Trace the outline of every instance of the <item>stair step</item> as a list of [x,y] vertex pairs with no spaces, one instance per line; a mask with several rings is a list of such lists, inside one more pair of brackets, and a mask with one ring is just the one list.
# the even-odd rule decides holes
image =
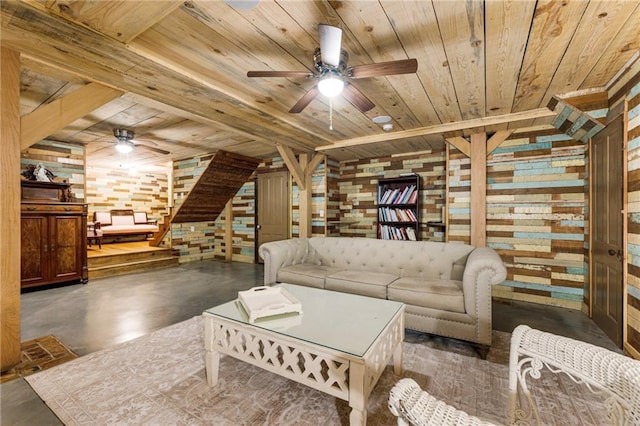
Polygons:
[[132,263],[141,261],[165,258],[170,258],[174,257],[171,249],[155,249],[153,250],[148,250],[136,252],[129,252],[112,254],[104,256],[94,257],[88,258],[88,263],[89,269],[116,264]]
[[89,266],[88,271],[89,280],[94,279],[122,275],[127,274],[177,266],[179,265],[179,258],[172,256],[165,256],[155,258],[140,260],[132,262],[116,263],[108,265],[96,266]]

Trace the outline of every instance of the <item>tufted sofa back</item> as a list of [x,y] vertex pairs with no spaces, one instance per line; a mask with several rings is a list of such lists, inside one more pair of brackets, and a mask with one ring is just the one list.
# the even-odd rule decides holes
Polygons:
[[304,261],[308,263],[352,270],[383,272],[404,276],[412,276],[427,279],[452,279],[461,281],[467,257],[474,247],[466,244],[457,244],[427,241],[407,241],[381,240],[366,238],[351,238],[313,237],[308,239],[308,249]]

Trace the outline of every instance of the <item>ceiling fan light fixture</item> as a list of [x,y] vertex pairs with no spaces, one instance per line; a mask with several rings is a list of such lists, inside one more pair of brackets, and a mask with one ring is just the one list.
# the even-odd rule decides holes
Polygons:
[[344,84],[343,80],[333,74],[329,74],[318,82],[318,89],[320,93],[327,97],[331,98],[336,96],[343,92]]
[[131,142],[123,141],[119,141],[115,146],[116,150],[120,153],[122,154],[126,154],[130,153],[133,149],[132,143]]

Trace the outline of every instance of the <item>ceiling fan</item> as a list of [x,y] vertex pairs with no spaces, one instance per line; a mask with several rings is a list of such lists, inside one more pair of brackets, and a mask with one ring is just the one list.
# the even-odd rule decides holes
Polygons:
[[162,149],[138,143],[134,143],[133,140],[135,132],[127,129],[117,128],[113,129],[113,133],[117,140],[117,141],[111,143],[116,143],[115,147],[117,151],[123,154],[130,153],[133,149],[135,147],[143,148],[149,150],[165,155],[169,154],[170,152]]
[[314,57],[314,71],[251,71],[247,72],[247,77],[303,77],[317,79],[318,83],[305,94],[288,112],[293,113],[300,113],[319,93],[331,98],[342,93],[345,98],[362,112],[368,111],[376,105],[347,80],[371,77],[415,73],[418,65],[416,59],[410,59],[368,64],[351,67],[347,67],[348,55],[341,47],[342,30],[340,28],[320,23],[319,28],[320,47],[315,50]]

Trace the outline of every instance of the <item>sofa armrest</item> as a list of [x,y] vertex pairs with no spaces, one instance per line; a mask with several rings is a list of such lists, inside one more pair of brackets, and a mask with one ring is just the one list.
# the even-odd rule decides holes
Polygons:
[[480,329],[485,330],[481,333],[489,333],[488,337],[490,342],[492,302],[492,286],[500,283],[506,279],[507,271],[500,257],[494,249],[487,247],[477,247],[469,254],[463,275],[463,286],[465,310],[468,315],[478,319]]
[[277,275],[280,268],[294,264],[304,263],[308,253],[308,238],[294,238],[286,240],[268,242],[263,244],[259,248],[259,256],[264,260],[264,285],[274,285],[277,281]]

